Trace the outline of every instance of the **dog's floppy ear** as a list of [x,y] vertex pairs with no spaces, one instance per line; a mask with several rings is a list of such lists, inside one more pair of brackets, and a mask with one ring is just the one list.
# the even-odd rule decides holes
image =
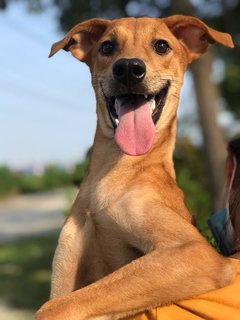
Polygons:
[[61,49],[63,49],[66,51],[70,51],[74,57],[81,61],[85,61],[88,53],[91,49],[95,42],[98,41],[106,29],[110,22],[109,20],[101,19],[92,19],[78,24],[71,29],[63,39],[53,44],[50,52],[49,57],[51,57]]
[[225,46],[233,48],[234,46],[232,39],[230,34],[220,32],[209,27],[199,19],[191,16],[176,15],[161,19],[167,26],[170,30],[183,44],[186,47],[189,59],[189,63],[193,60],[199,58],[201,54],[205,52],[209,44],[212,44],[217,42]]

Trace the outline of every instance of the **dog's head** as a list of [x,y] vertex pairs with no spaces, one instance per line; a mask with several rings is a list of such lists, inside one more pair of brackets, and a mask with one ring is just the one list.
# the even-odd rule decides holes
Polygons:
[[168,123],[172,113],[174,116],[184,73],[188,64],[205,52],[209,44],[217,42],[230,47],[234,47],[230,35],[216,31],[210,28],[197,18],[177,15],[161,19],[157,18],[125,18],[113,20],[93,19],[79,24],[69,31],[65,38],[53,45],[50,53],[50,57],[61,49],[71,52],[74,57],[88,64],[92,74],[92,82],[96,93],[98,104],[98,115],[102,128],[106,135],[115,136],[115,141],[124,153],[131,155],[141,155],[147,153],[154,143],[155,133]]

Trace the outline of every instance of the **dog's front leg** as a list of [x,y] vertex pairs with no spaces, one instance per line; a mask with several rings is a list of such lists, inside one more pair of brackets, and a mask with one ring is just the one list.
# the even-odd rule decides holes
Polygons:
[[103,260],[99,256],[99,251],[98,242],[95,237],[95,228],[94,224],[89,216],[89,210],[82,208],[80,204],[82,201],[77,198],[72,210],[63,227],[60,235],[57,248],[54,255],[52,272],[51,291],[51,298],[57,298],[67,294],[77,289],[84,287],[102,277],[107,273],[106,267]]
[[81,227],[78,222],[74,215],[70,215],[66,221],[61,232],[58,242],[53,261],[52,271],[51,292],[51,298],[56,298],[67,294],[73,291],[75,287],[76,276],[81,258],[82,250],[82,236]]
[[[127,223],[130,229],[134,227],[134,232],[139,234],[141,238],[152,242],[152,248],[150,252],[98,281],[86,287],[59,298],[52,300],[44,305],[37,314],[36,320],[77,320],[94,318],[99,319],[116,319],[150,309],[155,306],[160,306],[183,300],[228,284],[234,275],[234,271],[230,262],[216,253],[206,242],[194,227],[177,215],[170,209],[160,207],[160,213],[156,208],[149,208],[148,215],[140,215],[141,219],[135,220],[136,216],[132,219],[131,213],[127,212],[129,218]],[[154,224],[151,222],[156,221],[156,216],[159,222]]]
[[127,265],[115,272],[89,286],[71,293],[64,297],[54,299],[44,305],[37,315],[36,320],[68,320],[93,319],[116,319],[135,314],[141,311],[150,309],[156,306],[163,305],[199,294],[203,291],[209,291],[216,287],[216,278],[219,273],[228,271],[230,276],[231,270],[231,266],[223,266],[216,268],[216,274],[215,281],[208,275],[203,275],[204,271],[197,275],[194,275],[194,269],[186,270],[186,260],[191,263],[192,261],[189,255],[197,252],[199,258],[204,260],[203,248],[200,248],[199,243],[196,243],[169,250],[168,254],[161,254],[157,250]]

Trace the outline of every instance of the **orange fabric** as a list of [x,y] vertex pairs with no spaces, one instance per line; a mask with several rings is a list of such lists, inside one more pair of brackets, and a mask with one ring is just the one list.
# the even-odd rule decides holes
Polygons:
[[237,271],[237,275],[234,282],[228,286],[199,296],[190,300],[185,300],[170,306],[162,307],[155,308],[137,316],[129,318],[132,320],[198,320],[202,319],[209,320],[240,320],[240,261],[236,260]]

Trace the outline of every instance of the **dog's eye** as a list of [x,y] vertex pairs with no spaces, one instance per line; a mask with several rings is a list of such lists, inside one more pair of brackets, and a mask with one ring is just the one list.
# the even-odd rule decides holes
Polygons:
[[163,40],[159,40],[155,41],[153,45],[154,49],[158,54],[163,55],[168,53],[171,49],[167,41]]
[[100,50],[99,50],[102,55],[109,55],[113,54],[114,50],[114,43],[111,41],[104,41],[101,45]]

